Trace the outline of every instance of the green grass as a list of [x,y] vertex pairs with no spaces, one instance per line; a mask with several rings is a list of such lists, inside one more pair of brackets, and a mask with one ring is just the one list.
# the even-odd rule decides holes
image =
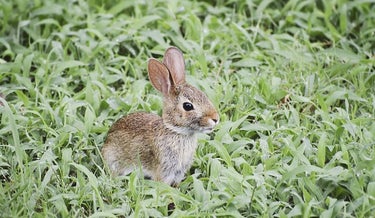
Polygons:
[[[168,215],[168,205],[173,201],[176,207],[171,216],[178,217],[375,217],[375,36],[375,0],[278,1],[274,0],[236,1],[110,1],[97,0],[81,1],[44,1],[0,0],[0,126],[0,217],[159,217]],[[188,81],[204,91],[220,111],[221,122],[213,135],[202,135],[193,166],[186,179],[177,189],[152,181],[140,179],[134,175],[118,178],[111,177],[103,162],[100,151],[108,129],[115,120],[128,113],[141,110],[161,114],[161,95],[153,89],[147,78],[146,64],[149,57],[159,58],[170,44],[179,47],[184,53],[187,61]]]

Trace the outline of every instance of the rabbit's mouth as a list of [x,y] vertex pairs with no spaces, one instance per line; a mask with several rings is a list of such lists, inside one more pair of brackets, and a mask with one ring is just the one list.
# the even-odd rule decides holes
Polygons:
[[207,134],[212,132],[214,128],[212,127],[207,127],[197,126],[192,128],[186,127],[180,127],[166,124],[166,127],[171,130],[180,134],[188,135],[192,135],[192,134],[200,132],[201,133]]
[[200,132],[207,134],[212,132],[213,131],[213,127],[201,127],[200,130]]

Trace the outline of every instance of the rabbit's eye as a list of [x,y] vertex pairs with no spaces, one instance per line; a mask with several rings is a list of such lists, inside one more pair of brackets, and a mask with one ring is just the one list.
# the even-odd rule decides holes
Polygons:
[[186,111],[190,111],[194,109],[193,104],[192,104],[188,102],[184,102],[183,105],[184,110]]

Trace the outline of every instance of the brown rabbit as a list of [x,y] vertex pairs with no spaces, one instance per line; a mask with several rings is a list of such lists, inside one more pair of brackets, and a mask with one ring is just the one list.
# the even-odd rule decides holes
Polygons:
[[166,50],[162,63],[155,59],[151,58],[148,62],[148,72],[152,85],[163,94],[163,112],[162,117],[157,115],[143,112],[137,112],[121,118],[113,124],[108,133],[107,138],[102,149],[102,154],[110,169],[114,175],[126,175],[140,167],[144,175],[154,180],[161,181],[174,186],[181,182],[186,172],[191,166],[197,143],[196,133],[200,132],[207,133],[212,131],[219,121],[219,116],[216,110],[205,94],[196,88],[186,83],[185,78],[185,65],[182,53],[177,47],[171,47]]

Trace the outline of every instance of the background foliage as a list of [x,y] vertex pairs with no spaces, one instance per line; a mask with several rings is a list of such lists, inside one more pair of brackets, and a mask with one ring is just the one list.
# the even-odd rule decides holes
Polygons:
[[[375,75],[374,71],[375,29],[375,0],[312,0],[168,1],[47,0],[15,1],[0,0],[0,164],[0,217],[75,217],[90,216],[159,217],[168,215],[168,205],[174,201],[175,207],[170,216],[228,217],[375,217]],[[174,45],[182,49],[187,61],[188,81],[207,93],[221,113],[221,123],[214,134],[201,137],[194,164],[185,181],[176,189],[132,175],[113,179],[103,165],[100,150],[107,131],[111,124],[122,115],[135,111],[143,110],[161,114],[161,96],[153,90],[147,78],[146,65],[148,57],[160,58],[166,47]]]

